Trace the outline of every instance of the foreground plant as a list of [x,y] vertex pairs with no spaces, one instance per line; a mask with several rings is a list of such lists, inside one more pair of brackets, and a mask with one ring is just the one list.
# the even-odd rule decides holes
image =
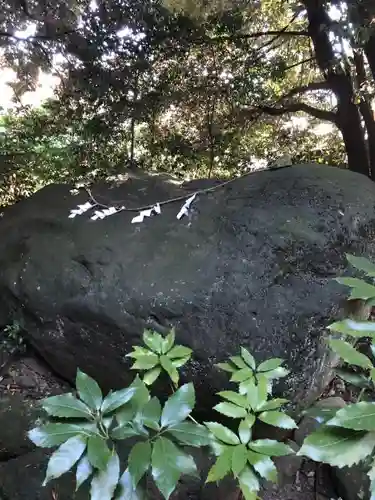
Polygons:
[[[240,421],[235,426],[236,432],[215,421],[200,424],[191,416],[196,402],[193,384],[188,383],[178,387],[179,376],[177,370],[189,360],[192,350],[175,344],[175,335],[173,329],[165,338],[156,332],[145,331],[143,337],[145,347],[136,347],[127,355],[135,360],[132,369],[142,371],[143,381],[138,375],[129,387],[110,393],[104,397],[98,383],[86,374],[78,370],[76,381],[76,392],[43,399],[42,405],[48,417],[47,422],[31,430],[28,435],[37,446],[49,448],[58,447],[49,460],[44,485],[74,468],[77,490],[86,482],[90,482],[90,500],[141,500],[147,498],[143,485],[146,475],[150,474],[164,498],[169,499],[183,474],[199,477],[196,463],[186,447],[209,447],[217,458],[207,477],[207,482],[218,481],[230,473],[235,477],[245,499],[256,500],[263,480],[277,481],[277,471],[271,457],[294,453],[287,444],[268,439],[253,440],[252,431],[256,420],[285,429],[296,428],[295,422],[280,409],[287,400],[270,398],[273,380],[288,374],[279,359],[268,360],[258,366],[249,351],[241,347],[241,356],[236,356],[218,366],[231,374],[231,381],[238,384],[238,391],[222,391],[217,394],[224,400],[215,406],[216,412]],[[163,406],[157,397],[152,397],[148,388],[162,374],[169,376],[173,383],[174,391]],[[129,440],[129,452],[125,471],[121,474],[118,441]]]
[[[341,338],[331,337],[328,342],[334,352],[339,355],[347,366],[338,370],[338,375],[348,382],[361,388],[356,403],[348,405],[340,410],[312,408],[308,413],[316,417],[322,424],[318,430],[306,438],[299,453],[316,461],[339,467],[351,466],[360,462],[367,466],[370,485],[371,500],[375,500],[375,402],[373,401],[375,385],[375,368],[372,360],[358,349],[358,341],[367,340],[374,357],[375,351],[375,321],[359,321],[349,318],[329,325],[329,329],[336,335],[347,337],[347,341]],[[375,276],[375,266],[365,258],[348,255],[348,261],[357,269],[365,274],[367,280],[355,278],[337,278],[338,282],[351,288],[349,299],[362,301],[364,306],[372,306],[375,302],[375,287],[373,283]]]

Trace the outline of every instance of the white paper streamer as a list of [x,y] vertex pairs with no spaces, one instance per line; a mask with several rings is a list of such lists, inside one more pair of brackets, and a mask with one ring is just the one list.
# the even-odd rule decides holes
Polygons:
[[181,208],[177,215],[177,219],[181,219],[184,215],[188,215],[189,209],[196,196],[196,192],[194,195],[187,199]]
[[159,203],[158,203],[153,207],[149,209],[143,210],[136,216],[131,220],[131,223],[138,223],[143,222],[143,221],[145,217],[149,217],[152,215],[157,215],[161,213],[161,208]]

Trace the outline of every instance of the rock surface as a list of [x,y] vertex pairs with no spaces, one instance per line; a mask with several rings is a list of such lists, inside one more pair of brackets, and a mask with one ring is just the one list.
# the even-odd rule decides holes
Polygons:
[[[8,209],[0,221],[0,326],[15,318],[20,321],[34,347],[56,372],[69,380],[74,380],[77,367],[95,377],[104,388],[118,388],[134,377],[124,356],[134,344],[139,344],[143,328],[150,327],[165,332],[172,326],[176,327],[178,342],[194,348],[194,359],[182,375],[196,384],[199,408],[206,408],[213,403],[213,394],[226,384],[227,377],[213,365],[237,352],[241,344],[250,349],[259,361],[273,356],[285,358],[292,373],[278,389],[304,407],[320,394],[330,375],[330,359],[324,343],[325,327],[338,312],[338,304],[347,291],[331,279],[345,270],[345,252],[371,256],[375,254],[374,225],[375,184],[363,176],[327,166],[303,165],[252,174],[212,191],[197,196],[189,217],[175,219],[182,202],[162,205],[162,214],[131,225],[134,212],[123,212],[96,222],[91,221],[88,214],[69,219],[69,211],[89,199],[86,192],[73,197],[68,186],[49,186],[30,198]],[[94,196],[101,201],[120,200],[130,208],[156,202],[187,193],[173,182],[153,177],[149,179],[132,178],[117,188],[100,185],[92,187]]]

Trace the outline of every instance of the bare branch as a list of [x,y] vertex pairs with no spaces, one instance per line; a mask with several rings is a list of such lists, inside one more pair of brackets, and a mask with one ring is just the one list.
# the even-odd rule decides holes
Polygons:
[[328,121],[332,123],[337,123],[337,117],[336,112],[319,109],[302,102],[297,102],[286,105],[282,107],[262,106],[257,107],[258,110],[271,115],[275,116],[279,116],[288,113],[294,113],[300,111],[302,111],[316,118],[324,121]]
[[303,86],[296,87],[291,90],[280,99],[281,100],[282,100],[295,96],[295,95],[305,93],[310,91],[323,90],[332,90],[332,88],[329,82],[325,81],[320,81],[318,82],[312,82],[306,85],[301,85]]

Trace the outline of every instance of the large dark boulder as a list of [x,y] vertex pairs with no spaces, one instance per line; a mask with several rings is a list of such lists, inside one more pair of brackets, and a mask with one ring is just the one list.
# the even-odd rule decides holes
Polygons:
[[[154,327],[163,332],[176,325],[178,342],[194,348],[194,360],[184,372],[184,377],[196,383],[200,407],[211,404],[213,395],[228,379],[214,365],[246,345],[260,361],[274,355],[285,359],[293,374],[279,387],[296,402],[306,404],[320,393],[330,374],[330,358],[325,342],[326,326],[337,313],[340,301],[347,291],[331,279],[345,270],[345,252],[374,256],[375,184],[363,176],[327,166],[303,165],[252,174],[210,192],[198,195],[189,218],[175,219],[182,202],[163,204],[161,215],[149,218],[140,224],[130,224],[134,213],[124,212],[93,223],[88,214],[69,220],[69,211],[88,199],[87,193],[72,195],[69,186],[52,185],[7,210],[0,222],[0,324],[14,317],[21,321],[34,347],[57,372],[68,379],[74,379],[77,366],[95,377],[105,388],[118,387],[129,382],[133,375],[124,356],[140,339],[144,327]],[[189,185],[183,188],[166,179],[133,177],[119,187],[93,186],[93,194],[99,200],[121,200],[129,207],[143,205],[186,194]]]

